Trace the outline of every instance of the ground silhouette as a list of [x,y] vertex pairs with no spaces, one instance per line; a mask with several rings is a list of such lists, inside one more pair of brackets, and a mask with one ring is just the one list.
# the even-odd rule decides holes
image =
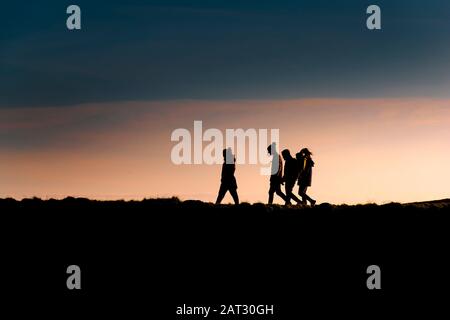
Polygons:
[[205,202],[198,200],[185,200],[183,201],[176,197],[168,198],[156,198],[144,199],[140,201],[134,200],[127,201],[123,200],[114,200],[106,201],[81,198],[68,197],[60,200],[52,199],[44,200],[35,197],[18,200],[11,198],[0,199],[0,208],[7,210],[33,209],[34,210],[63,208],[70,209],[76,208],[81,209],[110,210],[114,211],[123,209],[140,211],[146,209],[188,210],[186,211],[197,210],[200,212],[220,212],[249,214],[254,213],[296,213],[333,212],[350,213],[360,211],[383,214],[394,211],[401,212],[418,212],[425,213],[424,210],[428,212],[436,212],[450,209],[450,199],[446,199],[408,203],[398,203],[394,202],[380,205],[373,203],[353,205],[342,204],[340,205],[335,205],[328,203],[319,204],[313,207],[298,205],[287,206],[275,204],[269,205],[261,203],[251,203],[244,202],[239,205],[224,204],[218,205],[209,202]]
[[[450,265],[447,258],[450,220],[450,199],[406,204],[392,203],[388,204],[336,205],[325,203],[310,207],[242,203],[238,205],[216,205],[195,200],[182,201],[177,198],[147,199],[140,201],[100,201],[71,197],[61,200],[42,200],[37,198],[20,200],[0,199],[0,217],[3,228],[3,267],[10,268],[3,272],[2,288],[17,291],[18,295],[35,290],[49,302],[67,295],[67,307],[73,307],[73,294],[65,290],[66,266],[77,263],[86,278],[79,302],[103,299],[110,305],[122,305],[125,299],[151,304],[164,315],[182,303],[263,303],[276,304],[281,312],[279,319],[291,319],[300,311],[325,316],[332,314],[358,314],[355,305],[376,315],[377,310],[403,313],[413,305],[424,305],[425,297],[435,304],[444,297],[436,288],[448,288],[450,282],[447,276]],[[366,268],[374,263],[382,269],[382,292],[368,292],[366,285]],[[151,299],[145,295],[150,292],[155,294]],[[33,276],[32,287],[30,283],[30,271]],[[399,301],[400,296],[406,303]]]

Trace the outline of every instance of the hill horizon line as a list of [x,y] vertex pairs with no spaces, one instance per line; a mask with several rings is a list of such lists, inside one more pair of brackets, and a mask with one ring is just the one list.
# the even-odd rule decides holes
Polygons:
[[[170,201],[182,203],[199,203],[211,205],[216,205],[212,202],[208,202],[196,199],[187,199],[183,200],[176,196],[168,197],[155,197],[145,198],[138,200],[131,199],[131,200],[120,199],[108,200],[102,200],[84,197],[67,196],[63,198],[53,198],[43,199],[39,197],[28,197],[20,199],[9,197],[0,198],[1,202],[8,201],[20,202],[35,201],[43,201],[41,202],[55,201],[59,202],[66,201],[82,201],[110,203],[118,202],[123,203],[131,203],[151,201],[160,201],[165,202]],[[439,199],[422,201],[412,202],[399,202],[393,201],[381,204],[374,202],[369,202],[357,204],[345,204],[347,203],[334,204],[326,202],[317,203],[317,206],[322,205],[345,206],[358,206],[373,205],[380,206],[396,204],[403,205],[435,205],[446,204],[450,206],[450,198],[445,198],[443,199]],[[240,205],[269,205],[263,202],[249,202],[244,201]],[[218,206],[228,206],[226,205],[234,206],[234,204],[229,203],[217,205]],[[291,207],[306,207],[302,205],[291,205]],[[284,204],[273,204],[273,206],[284,206]]]

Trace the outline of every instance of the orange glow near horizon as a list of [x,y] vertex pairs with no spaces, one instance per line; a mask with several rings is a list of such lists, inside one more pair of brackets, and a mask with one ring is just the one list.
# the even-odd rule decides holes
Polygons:
[[[223,130],[230,128],[280,129],[280,148],[288,148],[294,153],[304,146],[311,149],[316,163],[310,194],[321,202],[339,203],[398,202],[424,201],[449,197],[450,165],[450,100],[438,99],[409,99],[324,99],[208,101],[127,102],[104,104],[93,104],[59,108],[8,109],[0,110],[0,134],[16,138],[6,146],[0,145],[0,197],[22,198],[35,196],[43,198],[75,196],[103,199],[135,199],[177,196],[183,199],[215,200],[220,181],[220,165],[173,165],[169,155],[175,143],[170,141],[172,130],[184,127],[192,132],[194,120],[202,120],[204,129],[215,128]],[[267,202],[268,177],[259,175],[259,165],[239,165],[236,170],[240,201]],[[228,194],[224,200],[228,202],[232,199]]]

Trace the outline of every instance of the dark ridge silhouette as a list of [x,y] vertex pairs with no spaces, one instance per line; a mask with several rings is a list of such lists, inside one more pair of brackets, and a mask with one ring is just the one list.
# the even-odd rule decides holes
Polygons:
[[61,200],[51,199],[45,200],[36,197],[19,200],[11,198],[0,199],[0,208],[5,209],[45,209],[55,207],[92,207],[92,209],[107,209],[111,208],[130,209],[162,208],[182,210],[187,209],[201,209],[213,212],[226,212],[231,213],[235,212],[274,213],[272,212],[287,213],[320,212],[346,212],[359,211],[372,212],[377,211],[381,213],[392,210],[403,211],[420,211],[425,209],[435,211],[450,209],[450,199],[433,200],[429,201],[406,203],[398,203],[394,202],[380,205],[373,203],[352,205],[344,204],[337,205],[328,203],[319,204],[313,207],[308,206],[296,205],[287,206],[279,204],[274,204],[268,205],[261,203],[256,203],[252,204],[245,202],[238,205],[224,204],[217,205],[210,202],[205,202],[198,200],[181,200],[177,197],[167,198],[148,198],[141,200],[97,200],[84,198],[67,197]]
[[450,203],[450,198],[446,198],[448,199],[435,200],[429,201],[416,202],[406,203],[406,205],[415,205],[419,206],[424,205],[442,205],[446,206],[445,205]]
[[[18,294],[44,288],[51,292],[59,292],[64,289],[66,279],[65,268],[72,263],[80,264],[89,279],[83,293],[95,297],[100,296],[108,301],[108,305],[121,294],[136,297],[136,287],[154,293],[163,301],[171,301],[181,305],[187,301],[248,301],[249,297],[258,303],[277,303],[284,314],[299,314],[299,302],[303,313],[306,309],[320,315],[326,309],[334,310],[349,302],[370,310],[397,305],[399,295],[409,304],[399,307],[402,313],[420,296],[439,297],[435,292],[436,284],[448,289],[448,253],[450,214],[450,199],[409,204],[392,203],[386,204],[337,205],[322,203],[315,206],[291,206],[242,203],[238,205],[217,205],[196,200],[182,201],[176,198],[145,199],[141,201],[102,201],[69,197],[62,200],[43,200],[36,198],[20,200],[0,199],[0,218],[4,232],[3,261],[10,266],[9,273],[4,273],[3,281],[10,280]],[[380,265],[383,273],[381,294],[366,291],[366,267],[373,264]],[[30,270],[37,274],[30,288]],[[328,297],[327,307],[323,308],[324,297]],[[374,295],[378,297],[374,307],[373,302]],[[279,319],[292,319],[296,317],[281,317]],[[69,292],[68,303],[73,303]],[[298,292],[304,293],[300,300]]]

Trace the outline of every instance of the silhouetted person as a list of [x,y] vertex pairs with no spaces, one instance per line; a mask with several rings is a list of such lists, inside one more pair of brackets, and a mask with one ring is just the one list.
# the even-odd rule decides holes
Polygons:
[[308,196],[306,192],[309,186],[311,186],[312,180],[312,167],[314,166],[314,162],[311,158],[312,154],[307,148],[303,148],[296,156],[299,163],[299,167],[300,169],[298,181],[299,189],[299,194],[302,198],[302,203],[306,205],[308,200],[310,202],[311,206],[315,206],[316,201]]
[[290,204],[291,199],[295,200],[299,205],[301,202],[292,192],[293,189],[298,178],[298,165],[296,159],[292,157],[289,150],[286,149],[282,151],[282,155],[285,161],[285,164],[283,180],[285,184],[285,188],[286,196],[285,205]]
[[237,183],[234,175],[235,171],[235,163],[236,159],[232,153],[231,147],[223,150],[224,162],[222,166],[221,179],[221,183],[216,202],[216,204],[220,204],[228,190],[233,198],[235,204],[239,204],[239,200],[237,192]]
[[269,195],[268,204],[273,204],[274,193],[281,197],[286,202],[286,196],[281,190],[282,179],[283,167],[282,160],[276,149],[276,145],[277,144],[273,143],[267,147],[267,150],[270,156],[271,154],[272,156],[271,173],[270,182]]

